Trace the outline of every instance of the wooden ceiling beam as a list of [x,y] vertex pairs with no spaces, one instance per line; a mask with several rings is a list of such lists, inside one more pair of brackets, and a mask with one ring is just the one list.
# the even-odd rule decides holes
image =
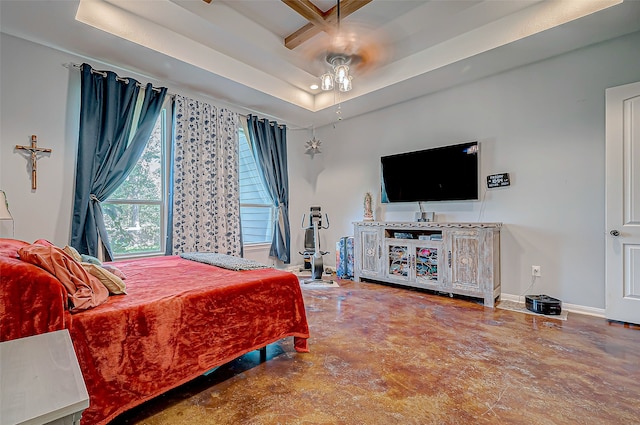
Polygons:
[[310,22],[285,38],[284,41],[285,47],[291,50],[295,49],[297,47],[323,31],[322,29],[318,27],[311,23]]
[[[332,24],[337,21],[337,8],[335,5],[324,13],[319,9],[309,0],[281,0],[286,4],[310,22],[285,38],[285,48],[293,49],[323,31],[328,31],[333,28]],[[372,1],[373,0],[341,0],[340,9],[341,19],[348,16]]]

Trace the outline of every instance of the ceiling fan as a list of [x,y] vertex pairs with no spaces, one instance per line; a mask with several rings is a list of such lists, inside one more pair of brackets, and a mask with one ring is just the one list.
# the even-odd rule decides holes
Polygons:
[[319,60],[325,62],[335,68],[340,65],[346,65],[361,74],[379,65],[388,57],[389,49],[380,34],[361,22],[352,21],[347,23],[341,21],[341,19],[352,14],[373,0],[336,0],[336,5],[326,11],[322,11],[309,0],[280,0],[310,22],[285,38],[284,43],[287,48],[294,49],[322,32],[326,33],[325,37],[301,47],[301,52],[313,60]]
[[[291,50],[296,49],[311,60],[335,67],[339,65],[346,65],[361,74],[379,65],[389,56],[389,48],[378,32],[362,23],[352,21],[345,23],[340,20],[357,11],[374,0],[336,0],[336,5],[325,11],[320,10],[311,0],[280,0],[304,18],[310,22],[284,38],[284,46]],[[327,33],[324,37],[315,37],[320,33]],[[213,0],[202,0],[208,4]],[[314,38],[313,42],[305,43]]]

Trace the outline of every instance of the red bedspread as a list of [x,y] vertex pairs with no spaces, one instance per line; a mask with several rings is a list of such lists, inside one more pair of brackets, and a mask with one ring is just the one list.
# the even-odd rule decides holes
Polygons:
[[126,274],[127,295],[111,296],[105,304],[63,318],[71,321],[69,328],[90,397],[90,407],[83,413],[82,424],[104,424],[126,410],[196,377],[208,370],[246,353],[288,336],[294,336],[296,350],[306,352],[309,333],[300,287],[296,275],[272,269],[232,271],[172,256],[112,263]]

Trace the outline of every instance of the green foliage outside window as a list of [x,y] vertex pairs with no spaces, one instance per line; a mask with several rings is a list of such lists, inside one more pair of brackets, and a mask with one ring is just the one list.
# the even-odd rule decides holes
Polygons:
[[101,205],[112,250],[115,257],[145,253],[158,253],[163,251],[162,240],[164,236],[163,223],[163,126],[163,115],[161,114],[146,147],[137,164],[127,178],[111,196]]
[[[164,171],[165,165],[164,159],[166,132],[165,111],[162,111],[153,132],[138,162],[128,177],[110,197],[101,205],[112,251],[116,258],[137,255],[163,253],[166,231],[164,205],[166,193],[163,183],[165,176]],[[240,144],[240,177],[240,206],[243,240],[245,244],[270,243],[272,239],[275,216],[275,207],[260,176],[249,143],[241,128],[239,132]]]

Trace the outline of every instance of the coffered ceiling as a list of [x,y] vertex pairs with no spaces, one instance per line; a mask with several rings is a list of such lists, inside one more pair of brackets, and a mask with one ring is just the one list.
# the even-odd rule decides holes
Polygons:
[[[354,67],[353,91],[340,94],[310,88],[329,67],[323,53],[331,42],[330,29],[336,25],[335,0],[210,0],[114,0],[22,1],[1,0],[0,5],[0,30],[6,33],[144,75],[168,84],[178,91],[185,88],[296,126],[323,125],[336,120],[336,106],[339,102],[345,119],[426,94],[632,32],[640,30],[640,0],[594,0],[360,0],[342,0],[340,29],[353,31],[354,44],[372,49],[376,56],[370,67]],[[303,37],[296,36],[306,27],[312,29]]]

